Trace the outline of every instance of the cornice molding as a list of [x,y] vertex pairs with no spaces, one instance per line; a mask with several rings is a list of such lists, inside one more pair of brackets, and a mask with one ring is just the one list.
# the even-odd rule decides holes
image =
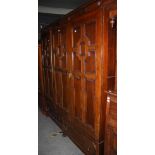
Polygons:
[[64,15],[68,13],[74,9],[59,8],[55,8],[42,6],[38,6],[38,12],[40,13],[44,13],[55,14],[59,14]]

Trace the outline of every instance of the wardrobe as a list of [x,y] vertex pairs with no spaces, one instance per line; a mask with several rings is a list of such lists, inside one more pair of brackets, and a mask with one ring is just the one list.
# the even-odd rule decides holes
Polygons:
[[[64,134],[70,137],[77,146],[87,155],[112,155],[112,152],[108,154],[106,142],[107,136],[106,136],[108,120],[108,107],[109,96],[108,91],[117,93],[116,78],[116,63],[117,65],[116,56],[117,10],[117,4],[116,0],[93,0],[79,7],[55,22],[42,29],[41,49],[39,54],[39,78],[42,94],[39,100],[40,106],[43,112],[54,120],[61,128]],[[114,154],[118,153],[116,148],[113,153]]]

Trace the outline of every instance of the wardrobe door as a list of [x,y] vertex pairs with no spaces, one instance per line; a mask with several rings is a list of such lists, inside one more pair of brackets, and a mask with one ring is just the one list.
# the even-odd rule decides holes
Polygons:
[[[41,47],[42,45],[41,53],[42,67],[43,79],[44,91],[44,95],[45,99],[49,99],[50,97],[49,89],[50,87],[49,88],[50,80],[50,47],[49,43],[50,41],[49,37],[49,33],[48,29],[44,29],[43,31],[42,29],[42,40]],[[47,115],[48,115],[48,107],[47,102],[42,101],[44,102],[43,108],[43,112]]]
[[55,89],[55,93],[56,97],[55,101],[58,106],[65,111],[68,111],[68,102],[67,98],[68,90],[68,65],[68,58],[67,41],[67,24],[63,22],[61,22],[61,23],[54,27],[53,32],[53,46],[54,64],[54,71]]
[[47,52],[47,48],[46,50],[47,44],[47,37],[46,39],[47,35],[44,31],[42,37],[43,38],[42,41],[42,51],[43,65],[44,80],[44,84],[45,96],[46,97],[48,93],[48,86],[47,73],[46,69],[47,65],[47,56],[46,58]]
[[100,78],[100,64],[101,44],[100,46],[101,40],[101,36],[100,38],[101,31],[100,24],[101,20],[100,17],[99,10],[97,11],[95,10],[85,14],[81,16],[76,17],[76,19],[72,19],[71,36],[72,34],[72,46],[71,50],[72,54],[72,68],[71,72],[72,76],[73,98],[73,115],[74,119],[73,121],[76,125],[76,122],[83,125],[87,130],[88,132],[85,134],[89,134],[92,138],[96,133],[96,137],[97,135],[99,124],[99,116],[100,110],[99,112],[100,96],[100,85],[101,87]]
[[64,111],[68,112],[69,110],[68,95],[68,74],[67,76],[68,70],[68,53],[67,38],[67,23],[64,23],[62,20],[60,28],[60,46],[61,60],[61,64],[62,80],[62,107]]
[[41,44],[38,44],[38,90],[39,94],[43,95],[41,94],[43,94],[43,79],[42,66],[42,57],[41,48]]
[[61,56],[60,41],[60,30],[59,25],[57,25],[53,27],[52,40],[53,38],[52,42],[53,40],[52,46],[53,44],[52,49],[53,49],[52,53],[53,51],[54,61],[54,75],[55,91],[55,103],[56,105],[61,107],[62,105],[62,78],[61,63]]
[[49,71],[50,87],[49,90],[50,88],[49,92],[50,90],[50,100],[52,105],[54,102],[54,70],[53,72],[54,68],[54,61],[53,50],[52,46],[53,47],[52,41],[53,43],[52,37],[53,31],[51,27],[49,30],[49,58],[50,62]]
[[47,99],[51,99],[51,71],[50,73],[51,67],[51,53],[50,38],[50,32],[48,29],[46,32],[46,37],[44,39],[44,44],[43,42],[44,46],[43,50],[44,54],[44,73],[45,79],[44,77],[45,87],[45,96]]
[[44,91],[43,76],[43,71],[42,66],[43,68],[42,63],[42,47],[40,43],[38,46],[38,100],[39,106],[43,112],[44,108],[44,102],[45,104],[44,99]]

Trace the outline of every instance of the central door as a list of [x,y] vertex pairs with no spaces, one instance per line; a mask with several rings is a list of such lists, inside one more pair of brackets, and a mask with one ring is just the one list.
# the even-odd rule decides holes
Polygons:
[[100,24],[99,11],[92,11],[94,12],[85,13],[85,15],[79,16],[71,19],[71,30],[70,28],[71,36],[71,74],[72,84],[72,103],[73,121],[75,125],[79,124],[84,126],[86,130],[86,134],[88,134],[92,137],[98,138],[100,116],[99,118],[100,111],[99,106],[100,108],[101,86],[101,79],[100,75],[101,65],[100,59],[101,55],[101,49],[100,45],[101,39],[101,31]]

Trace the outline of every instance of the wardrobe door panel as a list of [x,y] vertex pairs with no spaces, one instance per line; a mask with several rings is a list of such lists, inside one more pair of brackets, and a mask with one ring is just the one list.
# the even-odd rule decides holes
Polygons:
[[69,111],[68,91],[68,56],[67,39],[67,23],[66,25],[65,21],[60,21],[62,22],[56,24],[53,28],[53,36],[52,34],[53,43],[52,50],[54,59],[53,59],[54,77],[55,84],[56,102],[59,107],[60,108],[67,112],[68,111]]
[[81,94],[82,96],[81,91],[81,78],[79,77],[75,77],[74,80],[74,97],[75,111],[75,117],[79,119],[80,120],[82,120],[82,107],[81,100],[82,102],[81,97],[82,97]]
[[86,106],[87,104],[86,113],[86,123],[92,127],[94,128],[94,119],[95,113],[94,109],[95,103],[95,81],[93,80],[86,80]]
[[100,61],[99,59],[101,51],[100,50],[100,40],[98,36],[101,31],[99,25],[100,18],[99,17],[98,11],[93,11],[93,12],[86,14],[83,16],[77,17],[76,19],[72,19],[71,23],[72,41],[72,45],[71,49],[72,55],[72,72],[74,83],[74,101],[73,108],[75,113],[74,114],[75,118],[77,118],[84,126],[92,131],[93,130],[97,130],[97,115],[100,115],[99,114],[96,110],[98,110],[99,105],[100,83],[99,75],[100,71]]
[[68,90],[67,92],[68,88],[67,81],[68,83],[67,78],[67,73],[63,73],[62,76],[63,90],[63,108],[67,110],[68,110]]
[[63,94],[62,89],[62,73],[58,71],[55,71],[55,75],[56,87],[56,104],[61,107],[62,107],[62,98]]

